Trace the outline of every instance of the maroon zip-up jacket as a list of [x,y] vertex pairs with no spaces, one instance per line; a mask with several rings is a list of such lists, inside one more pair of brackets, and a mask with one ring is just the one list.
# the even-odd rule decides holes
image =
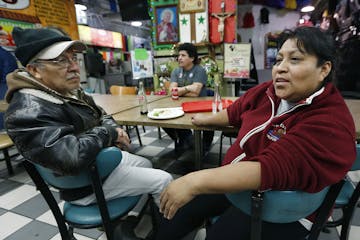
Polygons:
[[239,128],[238,136],[235,142],[228,150],[223,161],[223,166],[234,161],[257,161],[261,163],[261,190],[282,190],[289,189],[302,190],[308,192],[317,192],[328,186],[341,180],[353,164],[356,156],[355,143],[355,129],[353,119],[342,97],[333,84],[329,83],[306,99],[299,102],[294,107],[278,116],[274,116],[281,100],[275,95],[271,80],[252,89],[235,101],[227,110],[230,124]]

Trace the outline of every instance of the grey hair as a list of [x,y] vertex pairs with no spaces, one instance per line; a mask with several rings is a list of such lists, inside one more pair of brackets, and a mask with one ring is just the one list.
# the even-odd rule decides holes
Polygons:
[[40,62],[35,61],[38,59],[36,59],[32,61],[27,64],[28,65],[39,68],[42,68],[44,65]]

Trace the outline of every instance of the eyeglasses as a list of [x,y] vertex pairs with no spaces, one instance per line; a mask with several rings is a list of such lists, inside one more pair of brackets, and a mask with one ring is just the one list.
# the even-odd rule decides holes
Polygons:
[[61,56],[56,59],[50,60],[46,60],[38,59],[34,62],[40,62],[50,63],[56,65],[61,68],[67,68],[73,64],[76,63],[77,65],[78,61],[77,55],[74,55],[70,57],[62,56]]

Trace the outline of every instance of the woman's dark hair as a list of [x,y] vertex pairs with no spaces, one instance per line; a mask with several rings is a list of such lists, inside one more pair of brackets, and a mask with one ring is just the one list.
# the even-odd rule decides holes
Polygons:
[[320,29],[315,27],[311,27],[301,26],[303,27],[298,27],[292,30],[288,29],[285,30],[280,34],[278,42],[278,49],[280,49],[286,40],[291,39],[296,40],[298,49],[303,53],[305,53],[316,56],[318,60],[317,65],[318,67],[322,65],[327,61],[332,62],[332,67],[330,72],[324,80],[324,84],[328,82],[332,81],[332,76],[335,66],[335,43],[331,35],[324,32]]
[[178,51],[186,51],[189,56],[189,57],[193,57],[194,58],[193,62],[194,64],[198,64],[199,62],[197,50],[196,46],[191,43],[184,43],[179,46]]

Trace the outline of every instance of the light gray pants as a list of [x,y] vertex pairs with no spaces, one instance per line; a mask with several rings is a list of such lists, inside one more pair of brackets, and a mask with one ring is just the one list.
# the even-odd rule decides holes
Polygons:
[[[139,195],[144,194],[152,194],[155,202],[159,207],[159,199],[162,191],[173,179],[171,175],[165,171],[158,169],[153,169],[152,164],[149,160],[143,157],[122,151],[123,156],[121,162],[107,178],[103,184],[103,188],[105,199],[110,200],[118,197]],[[72,203],[80,205],[87,205],[96,202],[95,193],[88,196],[72,202]]]

